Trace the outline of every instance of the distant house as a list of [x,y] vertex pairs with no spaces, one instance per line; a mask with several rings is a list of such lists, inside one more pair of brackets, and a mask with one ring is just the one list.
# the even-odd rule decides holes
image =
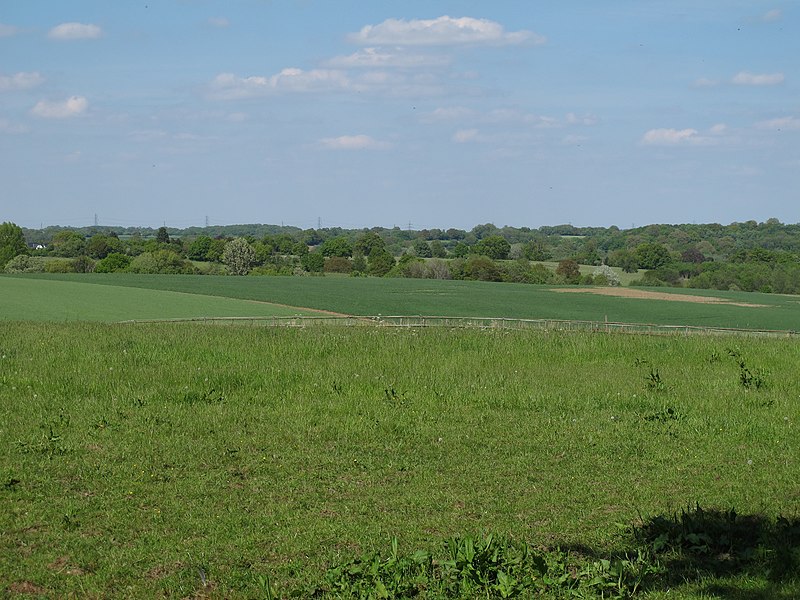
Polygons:
[[44,250],[45,248],[46,247],[42,244],[38,243],[29,243],[28,245],[29,249],[36,250]]

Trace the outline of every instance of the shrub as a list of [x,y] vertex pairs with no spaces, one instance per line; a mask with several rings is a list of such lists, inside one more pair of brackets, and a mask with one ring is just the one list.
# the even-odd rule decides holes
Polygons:
[[133,260],[130,257],[121,253],[111,253],[97,263],[95,267],[95,272],[102,273],[121,272],[126,270]]
[[5,273],[39,273],[45,271],[45,261],[40,257],[33,257],[23,254],[19,254],[8,261],[5,266]]
[[332,256],[332,257],[325,259],[324,268],[324,272],[333,273],[342,273],[349,274],[353,269],[353,265],[349,259],[341,256]]

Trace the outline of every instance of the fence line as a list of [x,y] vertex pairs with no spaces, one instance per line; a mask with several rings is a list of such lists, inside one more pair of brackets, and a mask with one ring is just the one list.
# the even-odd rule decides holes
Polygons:
[[412,328],[433,327],[524,330],[529,329],[552,331],[585,331],[615,333],[676,334],[690,335],[694,334],[745,335],[780,337],[791,337],[797,335],[795,331],[787,330],[748,329],[685,325],[668,325],[598,321],[546,319],[527,319],[480,317],[410,316],[351,316],[325,315],[321,316],[300,316],[280,317],[276,316],[210,317],[130,320],[119,322],[125,324],[192,322],[213,323],[248,323],[278,327],[303,327],[323,325],[358,326],[408,327]]

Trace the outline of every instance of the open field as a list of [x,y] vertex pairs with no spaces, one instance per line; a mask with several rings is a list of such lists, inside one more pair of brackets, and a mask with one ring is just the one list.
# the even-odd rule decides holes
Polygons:
[[[670,295],[720,298],[726,302],[700,303],[667,301],[659,299],[609,296],[583,293],[577,294],[556,293],[548,286],[461,281],[335,277],[246,277],[166,275],[94,274],[0,277],[0,286],[7,290],[10,281],[65,281],[86,285],[82,288],[88,298],[99,293],[103,287],[150,289],[255,301],[356,315],[424,315],[559,319],[645,323],[782,330],[800,330],[800,297],[740,292],[656,288],[651,291]],[[58,302],[54,294],[47,294],[45,302]],[[15,301],[24,307],[28,301],[26,296]],[[210,305],[204,316],[217,316]],[[0,302],[8,303],[11,296],[5,293]],[[265,314],[270,315],[275,308],[265,307]],[[126,317],[119,310],[119,320],[138,317]],[[740,306],[736,304],[754,304],[763,306]],[[593,289],[575,287],[566,289]]]
[[[126,325],[79,323],[0,323],[0,588],[7,594],[27,592],[49,597],[267,597],[267,575],[281,598],[294,591],[341,597],[324,579],[325,570],[373,550],[388,556],[395,535],[402,553],[424,548],[443,560],[443,546],[450,536],[490,532],[546,550],[567,549],[577,564],[633,547],[627,528],[641,519],[694,506],[736,510],[742,519],[800,515],[800,462],[797,451],[800,414],[799,347],[794,340],[446,330],[208,328],[190,324]],[[797,546],[782,573],[713,554],[717,570],[704,571],[709,562],[653,559],[668,570],[647,580],[640,598],[798,598]],[[768,547],[761,562],[776,565]]]
[[313,311],[221,296],[207,296],[171,291],[111,286],[89,286],[82,282],[4,277],[0,281],[0,319],[44,321],[116,321],[130,319],[184,318],[208,316],[289,316],[299,314],[318,314]]

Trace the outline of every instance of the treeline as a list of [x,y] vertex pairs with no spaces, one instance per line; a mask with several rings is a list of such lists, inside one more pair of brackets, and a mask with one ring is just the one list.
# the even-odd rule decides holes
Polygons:
[[[395,228],[348,229],[336,228],[305,229],[261,224],[172,229],[87,227],[72,229],[52,226],[41,230],[21,230],[28,250],[6,269],[80,270],[179,273],[239,273],[292,275],[331,272],[361,275],[478,279],[494,281],[589,283],[598,275],[614,284],[613,269],[582,276],[571,268],[573,263],[595,267],[609,266],[640,275],[637,284],[790,293],[800,293],[800,224],[784,224],[774,218],[761,223],[654,225],[623,230],[617,227],[577,227],[570,225],[545,226],[538,229],[481,224],[468,231],[459,229],[410,230]],[[558,269],[546,268],[541,262],[558,263]]]

